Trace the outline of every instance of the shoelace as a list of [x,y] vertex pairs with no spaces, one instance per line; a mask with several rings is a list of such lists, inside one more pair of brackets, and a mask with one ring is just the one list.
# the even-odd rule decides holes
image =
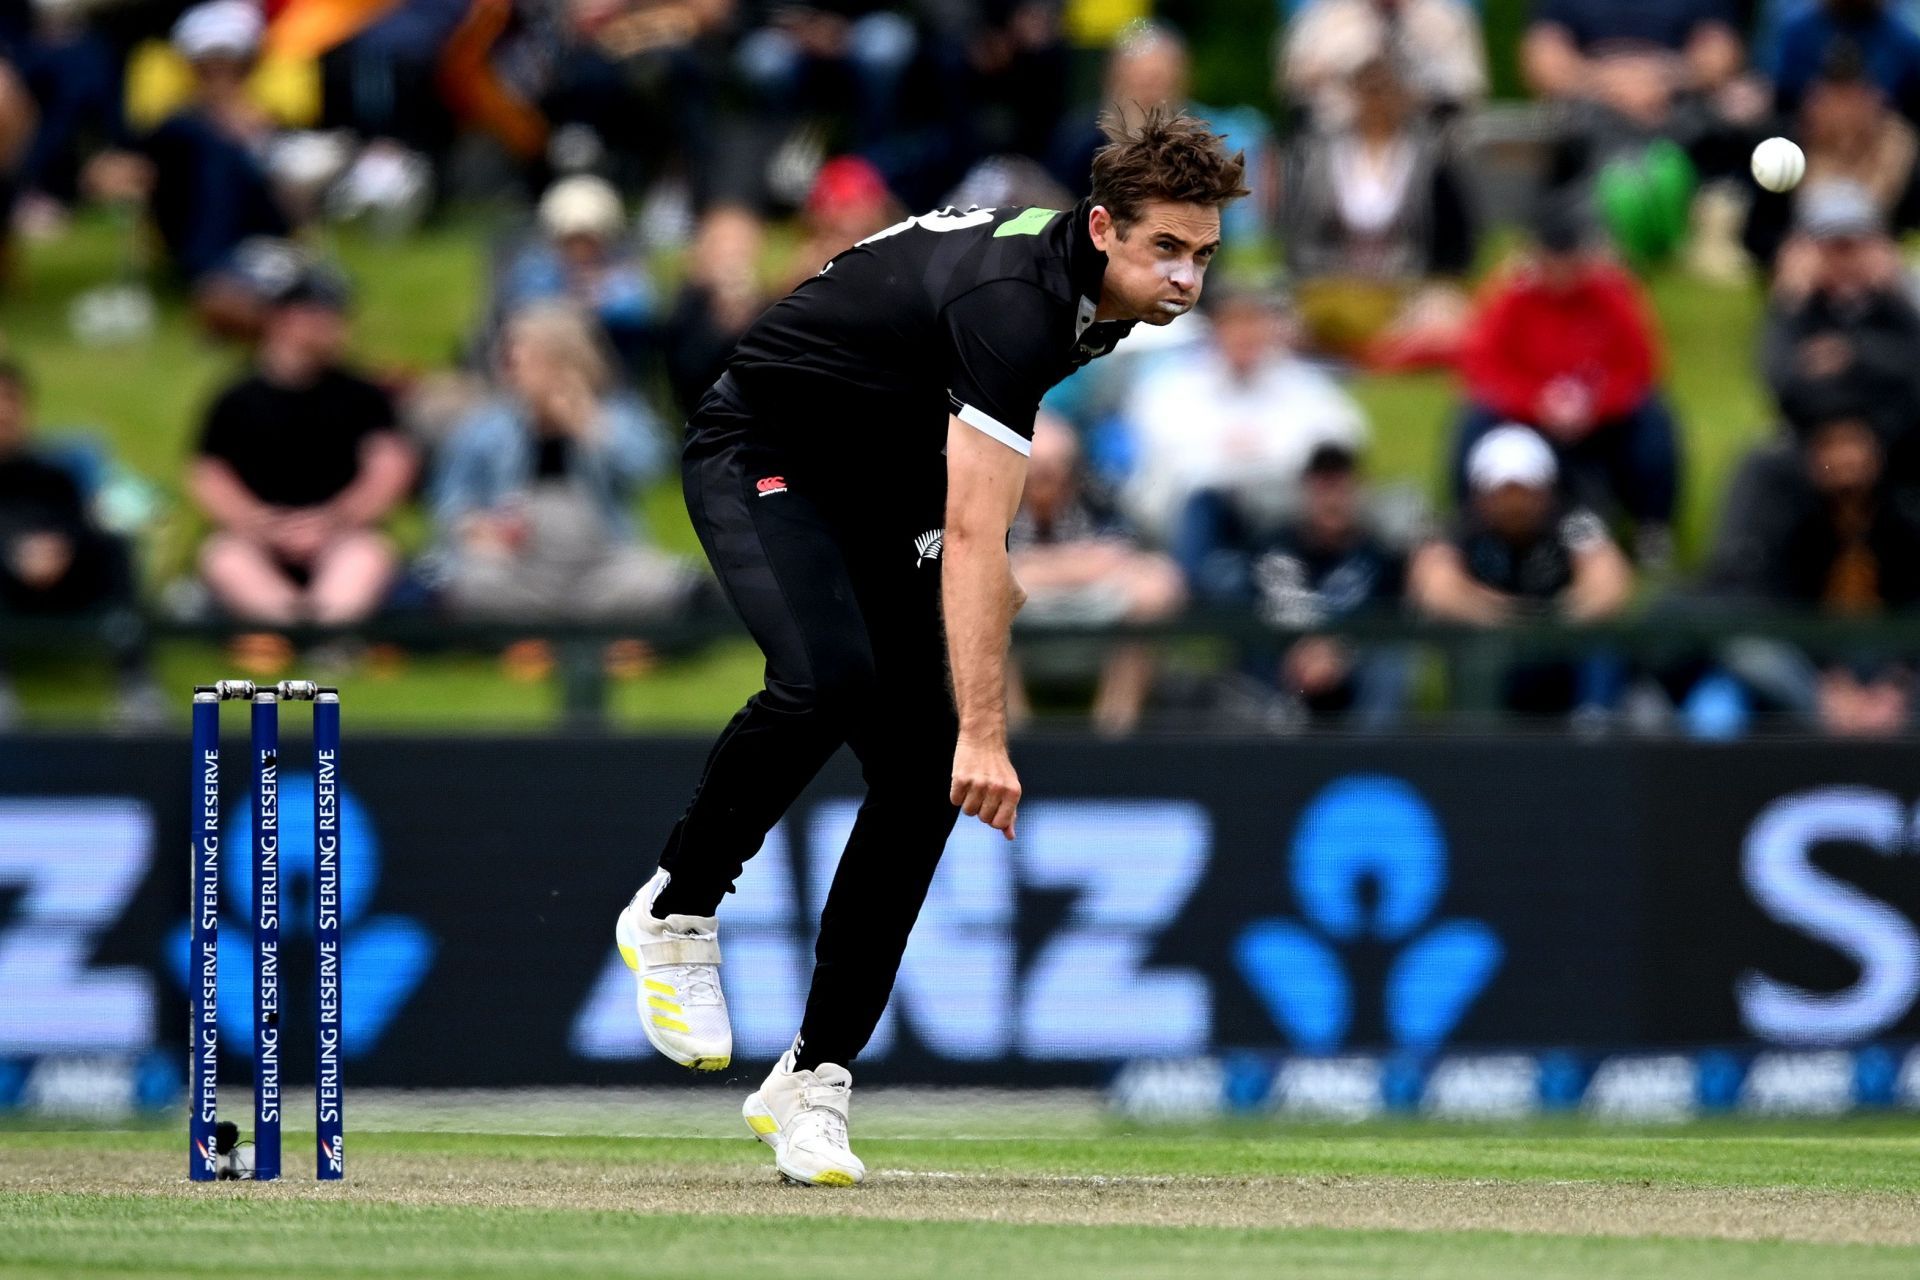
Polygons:
[[812,1085],[802,1089],[801,1101],[807,1115],[815,1117],[831,1141],[842,1148],[849,1145],[846,1109],[849,1100],[847,1090],[836,1086]]
[[686,977],[679,993],[681,1003],[685,1005],[709,1005],[722,1003],[722,993],[712,966],[688,966]]
[[[715,969],[712,965],[686,965],[684,982],[680,984],[679,999],[683,1005],[719,1004],[724,1000]],[[695,930],[679,931],[669,930],[665,933],[671,938],[709,940],[715,935],[707,932]]]
[[808,1109],[806,1114],[813,1118],[828,1140],[838,1147],[849,1147],[848,1131],[846,1118],[836,1111],[821,1107]]

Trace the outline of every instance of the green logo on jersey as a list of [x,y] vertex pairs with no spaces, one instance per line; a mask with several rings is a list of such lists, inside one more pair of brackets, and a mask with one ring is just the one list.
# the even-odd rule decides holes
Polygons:
[[1045,228],[1061,211],[1037,207],[1027,209],[997,228],[993,234],[993,238],[1040,234]]

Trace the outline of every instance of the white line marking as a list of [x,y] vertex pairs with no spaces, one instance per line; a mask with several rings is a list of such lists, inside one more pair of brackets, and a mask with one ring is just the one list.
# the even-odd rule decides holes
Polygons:
[[878,1177],[904,1179],[1074,1186],[1144,1186],[1189,1185],[1245,1181],[1241,1179],[1225,1179],[1209,1175],[1057,1175],[1011,1172],[969,1172],[928,1170],[885,1169],[874,1171]]

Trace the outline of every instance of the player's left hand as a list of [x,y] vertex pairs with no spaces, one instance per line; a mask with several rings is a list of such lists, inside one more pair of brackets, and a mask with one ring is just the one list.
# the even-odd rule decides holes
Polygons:
[[1017,809],[1021,795],[1021,787],[1003,742],[992,744],[973,742],[963,737],[956,747],[950,789],[950,801],[968,816],[973,816],[1002,833],[1009,840],[1014,838]]

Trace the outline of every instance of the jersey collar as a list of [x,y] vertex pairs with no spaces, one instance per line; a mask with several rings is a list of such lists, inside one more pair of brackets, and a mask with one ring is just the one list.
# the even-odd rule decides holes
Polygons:
[[1094,202],[1089,198],[1081,201],[1073,210],[1066,233],[1068,275],[1074,293],[1075,363],[1080,364],[1109,352],[1134,326],[1134,321],[1095,322],[1109,256],[1093,244],[1087,222]]
[[1093,245],[1087,222],[1094,203],[1088,198],[1081,201],[1072,212],[1067,231],[1068,269],[1070,281],[1076,296],[1076,339],[1091,323],[1100,299],[1108,255]]

